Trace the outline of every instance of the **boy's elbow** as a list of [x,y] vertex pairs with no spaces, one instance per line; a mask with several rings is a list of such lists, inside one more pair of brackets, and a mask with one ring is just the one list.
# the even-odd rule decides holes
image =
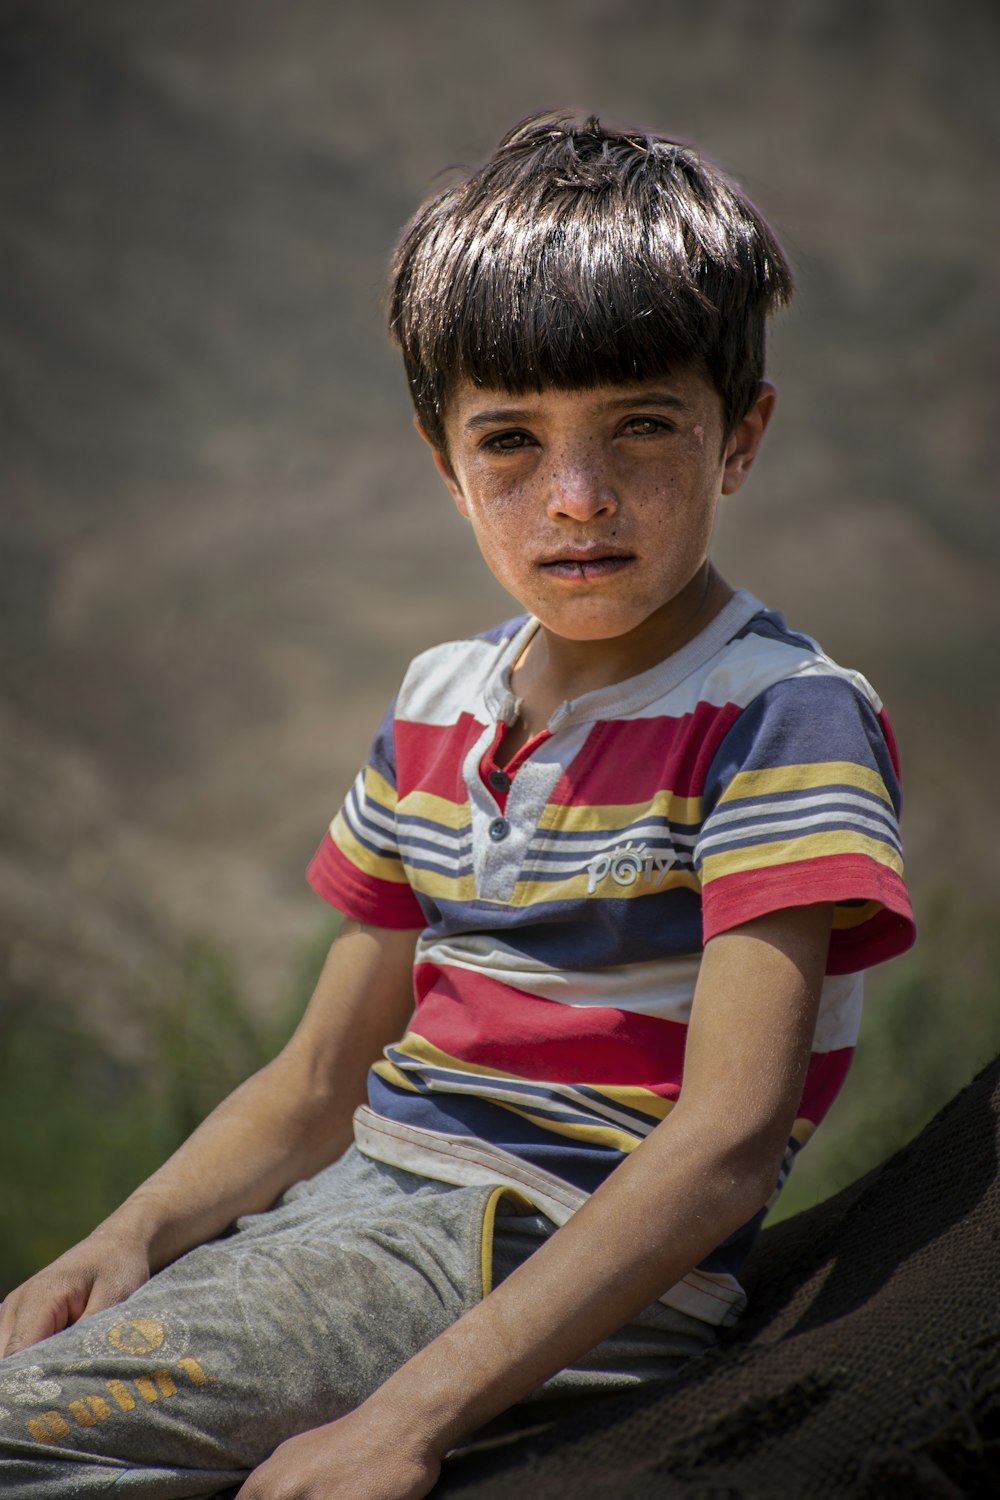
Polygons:
[[[783,1120],[770,1119],[763,1124],[715,1118],[710,1128],[692,1117],[689,1123],[695,1155],[700,1159],[700,1179],[717,1203],[720,1214],[738,1227],[756,1214],[775,1192],[788,1144],[788,1131]],[[671,1118],[672,1125],[682,1126],[681,1109],[679,1105]]]
[[776,1190],[787,1147],[787,1134],[779,1139],[773,1131],[747,1131],[724,1143],[718,1143],[714,1159],[720,1189],[728,1199],[737,1225],[744,1223],[771,1199]]

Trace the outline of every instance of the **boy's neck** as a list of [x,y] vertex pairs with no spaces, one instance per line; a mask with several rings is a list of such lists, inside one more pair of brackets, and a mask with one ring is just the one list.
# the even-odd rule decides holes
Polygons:
[[522,701],[522,714],[503,741],[506,757],[546,727],[559,704],[636,676],[662,662],[693,640],[733,597],[734,590],[708,562],[678,596],[626,635],[609,639],[579,641],[560,637],[542,624],[512,670],[510,687]]

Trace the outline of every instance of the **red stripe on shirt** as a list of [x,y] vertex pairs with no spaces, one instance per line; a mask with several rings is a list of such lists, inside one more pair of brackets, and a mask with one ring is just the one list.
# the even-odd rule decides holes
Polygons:
[[345,857],[327,833],[307,869],[307,879],[314,890],[326,901],[351,919],[375,926],[398,929],[424,928],[427,918],[409,884],[385,881],[362,873]]
[[482,733],[484,725],[467,713],[462,713],[454,724],[436,725],[398,719],[395,724],[395,742],[397,761],[397,785],[407,793],[419,791],[431,794],[461,805],[468,801],[468,794],[462,774],[463,765],[468,751]]
[[713,936],[772,911],[816,903],[855,900],[880,902],[883,910],[858,928],[833,930],[826,972],[830,975],[853,972],[901,953],[914,943],[915,929],[908,893],[901,878],[891,869],[862,854],[848,853],[811,859],[720,876],[702,887],[703,939],[707,943]]
[[416,1014],[411,1028],[435,1047],[456,1058],[536,1081],[641,1086],[671,1099],[678,1093],[687,1029],[683,1024],[602,1006],[571,1006],[540,998],[468,970],[426,963],[415,965]]
[[[687,1029],[683,1024],[605,1007],[573,1007],[529,995],[478,974],[423,963],[414,969],[418,1004],[411,1030],[450,1057],[535,1082],[641,1087],[670,1100],[679,1096]],[[821,1121],[844,1081],[854,1051],[851,1047],[811,1055],[798,1114],[814,1123]]]
[[895,734],[884,707],[877,715],[878,720],[889,754],[892,765],[896,775],[897,781],[901,781],[901,768],[899,752]]
[[711,761],[724,737],[743,710],[740,706],[699,703],[690,715],[603,721],[594,725],[580,751],[559,780],[550,802],[563,805],[611,805],[651,800],[660,790],[669,790],[680,796],[701,796]]
[[801,1102],[797,1112],[798,1116],[816,1124],[822,1120],[839,1091],[846,1077],[854,1052],[853,1046],[824,1053],[812,1053],[809,1062]]

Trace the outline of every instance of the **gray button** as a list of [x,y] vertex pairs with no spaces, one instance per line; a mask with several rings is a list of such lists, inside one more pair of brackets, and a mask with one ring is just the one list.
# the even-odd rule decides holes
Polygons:
[[493,841],[499,842],[506,838],[510,827],[509,822],[504,818],[497,818],[489,825],[489,835]]
[[504,772],[498,769],[493,769],[488,774],[488,780],[490,785],[495,789],[502,792],[509,790],[511,783],[510,777]]

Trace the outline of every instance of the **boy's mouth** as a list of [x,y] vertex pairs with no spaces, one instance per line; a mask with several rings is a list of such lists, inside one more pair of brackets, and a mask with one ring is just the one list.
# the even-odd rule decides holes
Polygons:
[[594,547],[577,549],[569,548],[552,557],[540,561],[538,565],[548,575],[576,581],[596,581],[626,569],[634,559],[634,554],[612,548]]

